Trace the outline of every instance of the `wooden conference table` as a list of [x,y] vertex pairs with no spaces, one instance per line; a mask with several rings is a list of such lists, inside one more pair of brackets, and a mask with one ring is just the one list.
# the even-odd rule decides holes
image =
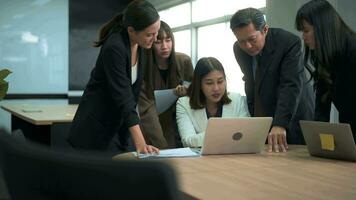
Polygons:
[[[283,199],[333,200],[356,199],[356,163],[312,157],[310,157],[305,146],[301,145],[291,145],[288,153],[268,153],[264,152],[260,154],[213,155],[198,157],[176,158],[163,159],[168,162],[175,168],[182,191],[199,199],[251,199],[255,200],[266,199],[278,200]],[[113,160],[125,158],[129,154],[114,156]]]
[[47,105],[25,104],[9,104],[0,106],[11,114],[11,130],[21,129],[26,137],[41,143],[48,144],[53,144],[55,137],[64,138],[63,133],[67,133],[74,116],[77,109],[78,105],[67,105],[63,104],[55,105]]

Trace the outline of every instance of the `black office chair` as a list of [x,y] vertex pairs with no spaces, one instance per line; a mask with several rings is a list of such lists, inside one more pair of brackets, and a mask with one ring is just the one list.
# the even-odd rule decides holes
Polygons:
[[179,190],[174,172],[168,164],[160,162],[127,160],[118,161],[114,161],[107,157],[100,157],[99,154],[94,155],[81,154],[74,152],[59,152],[27,141],[25,142],[11,137],[7,134],[0,131],[0,162],[4,177],[7,184],[10,196],[12,200],[33,199],[39,200],[46,199],[83,199],[87,200],[94,199],[102,200],[119,199],[181,199],[182,194]]

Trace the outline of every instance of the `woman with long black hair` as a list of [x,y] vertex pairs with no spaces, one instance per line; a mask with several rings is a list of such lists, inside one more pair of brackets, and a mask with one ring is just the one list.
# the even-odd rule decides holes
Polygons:
[[175,51],[175,42],[172,30],[167,23],[161,21],[160,29],[158,33],[157,40],[153,45],[148,54],[147,63],[143,85],[138,104],[141,122],[141,126],[146,142],[155,146],[161,149],[181,147],[181,145],[176,122],[176,104],[174,103],[166,110],[159,114],[156,107],[156,100],[153,91],[158,90],[173,89],[174,93],[177,97],[185,96],[187,88],[181,84],[185,81],[189,82],[192,80],[193,70],[191,59],[188,55]]
[[303,33],[303,38],[305,45],[305,53],[304,62],[306,67],[311,74],[314,81],[316,92],[316,114],[315,119],[319,121],[329,121],[330,115],[331,104],[334,104],[339,114],[339,121],[343,123],[350,123],[354,135],[354,139],[356,143],[356,93],[354,88],[356,71],[356,34],[343,20],[332,6],[325,0],[313,0],[303,5],[298,11],[296,18],[296,28]]

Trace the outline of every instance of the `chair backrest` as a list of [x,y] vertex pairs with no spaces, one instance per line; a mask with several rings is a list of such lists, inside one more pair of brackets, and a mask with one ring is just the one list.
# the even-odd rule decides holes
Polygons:
[[81,154],[74,152],[59,152],[30,142],[26,142],[12,138],[7,134],[0,131],[0,161],[4,177],[7,184],[11,200],[24,199],[107,199],[181,199],[181,194],[179,191],[175,174],[171,166],[163,162],[126,160],[118,161],[114,161],[107,157],[100,157],[99,154],[93,155]]

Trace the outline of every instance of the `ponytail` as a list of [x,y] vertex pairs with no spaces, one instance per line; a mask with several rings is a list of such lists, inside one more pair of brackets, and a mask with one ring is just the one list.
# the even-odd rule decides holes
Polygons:
[[131,26],[137,31],[142,31],[150,25],[160,19],[158,13],[152,4],[145,0],[135,0],[128,4],[128,5],[123,12],[117,15],[106,23],[100,30],[99,37],[98,41],[94,41],[94,47],[100,47],[112,33],[121,31],[125,28]]
[[100,47],[110,35],[111,33],[120,31],[121,30],[123,25],[122,24],[123,15],[124,14],[120,13],[104,24],[101,28],[99,34],[99,39],[96,41],[95,41],[93,46],[96,47]]

